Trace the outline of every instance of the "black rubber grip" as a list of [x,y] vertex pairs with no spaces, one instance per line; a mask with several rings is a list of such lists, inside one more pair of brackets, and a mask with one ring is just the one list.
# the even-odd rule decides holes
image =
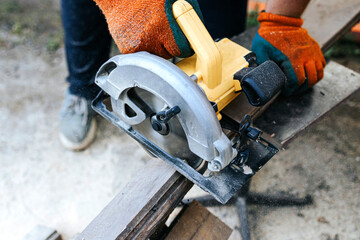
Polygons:
[[257,67],[253,68],[245,68],[239,71],[234,75],[234,79],[239,80],[242,88],[246,95],[251,105],[256,106],[262,106],[270,100],[283,88],[286,78],[284,74],[277,64],[270,60],[265,62]]

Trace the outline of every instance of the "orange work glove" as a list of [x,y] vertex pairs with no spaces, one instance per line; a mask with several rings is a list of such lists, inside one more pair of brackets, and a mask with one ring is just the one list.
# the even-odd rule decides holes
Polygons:
[[[191,56],[193,52],[185,36],[176,22],[173,16],[172,9],[172,5],[177,0],[94,0],[103,12],[106,18],[110,32],[118,47],[121,53],[131,53],[141,51],[146,51],[165,58],[170,58],[174,56],[186,57]],[[187,0],[193,7],[200,17],[202,16],[200,10],[197,0]]]
[[315,84],[323,78],[323,70],[326,63],[324,57],[318,44],[314,39],[310,37],[306,29],[302,28],[303,20],[299,18],[295,18],[283,16],[262,12],[258,18],[260,25],[258,32],[252,43],[252,50],[257,56],[258,63],[260,64],[270,59],[276,62],[283,70],[287,78],[283,92],[286,95],[290,95],[300,93],[304,91]]

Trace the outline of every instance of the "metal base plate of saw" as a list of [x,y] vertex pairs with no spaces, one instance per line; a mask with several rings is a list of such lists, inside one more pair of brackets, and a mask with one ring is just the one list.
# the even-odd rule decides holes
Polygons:
[[[154,156],[161,158],[190,180],[215,197],[218,201],[225,203],[278,151],[276,147],[261,137],[261,131],[251,126],[251,118],[247,116],[239,123],[221,113],[222,109],[244,91],[253,105],[264,104],[280,91],[285,78],[283,74],[276,64],[271,62],[255,67],[254,56],[251,52],[227,39],[215,43],[191,6],[186,1],[180,0],[173,4],[174,16],[195,52],[194,56],[183,60],[176,65],[164,59],[145,52],[115,56],[105,63],[98,72],[95,79],[96,84],[103,90],[93,102],[93,109],[135,139]],[[233,132],[231,139],[225,135],[223,128]],[[106,99],[111,99],[111,108],[104,103]],[[202,174],[207,167],[209,174]]]
[[[175,168],[179,172],[191,181],[198,185],[202,189],[210,193],[215,199],[224,204],[234,195],[240,190],[242,186],[278,152],[278,148],[273,145],[259,136],[260,132],[254,128],[245,128],[246,135],[238,135],[233,139],[235,148],[237,144],[241,150],[233,159],[230,164],[218,172],[211,172],[207,177],[202,174],[203,167],[198,173],[189,163],[197,163],[188,158],[188,161],[171,155],[158,146],[136,130],[130,125],[123,121],[113,112],[109,110],[104,102],[110,96],[102,91],[93,102],[93,108],[102,116],[124,131],[145,147],[153,155],[162,159]],[[248,136],[256,136],[256,140],[249,139]],[[179,148],[179,151],[186,151],[186,149]],[[238,129],[241,129],[240,124],[237,122]],[[244,141],[243,143],[240,139]]]

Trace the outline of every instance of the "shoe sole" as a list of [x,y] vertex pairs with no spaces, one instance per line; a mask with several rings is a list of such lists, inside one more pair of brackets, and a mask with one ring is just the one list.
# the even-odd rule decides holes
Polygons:
[[94,117],[91,122],[90,128],[88,134],[84,139],[83,141],[79,143],[75,143],[70,141],[61,133],[59,135],[60,140],[64,147],[65,147],[68,149],[75,151],[79,151],[83,150],[89,146],[93,141],[95,138],[97,126],[96,120]]

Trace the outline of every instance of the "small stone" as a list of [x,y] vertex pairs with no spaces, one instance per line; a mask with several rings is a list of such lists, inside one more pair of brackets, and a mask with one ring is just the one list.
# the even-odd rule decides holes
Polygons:
[[329,222],[325,217],[321,216],[322,217],[318,217],[317,221],[321,223],[328,224],[329,224]]

